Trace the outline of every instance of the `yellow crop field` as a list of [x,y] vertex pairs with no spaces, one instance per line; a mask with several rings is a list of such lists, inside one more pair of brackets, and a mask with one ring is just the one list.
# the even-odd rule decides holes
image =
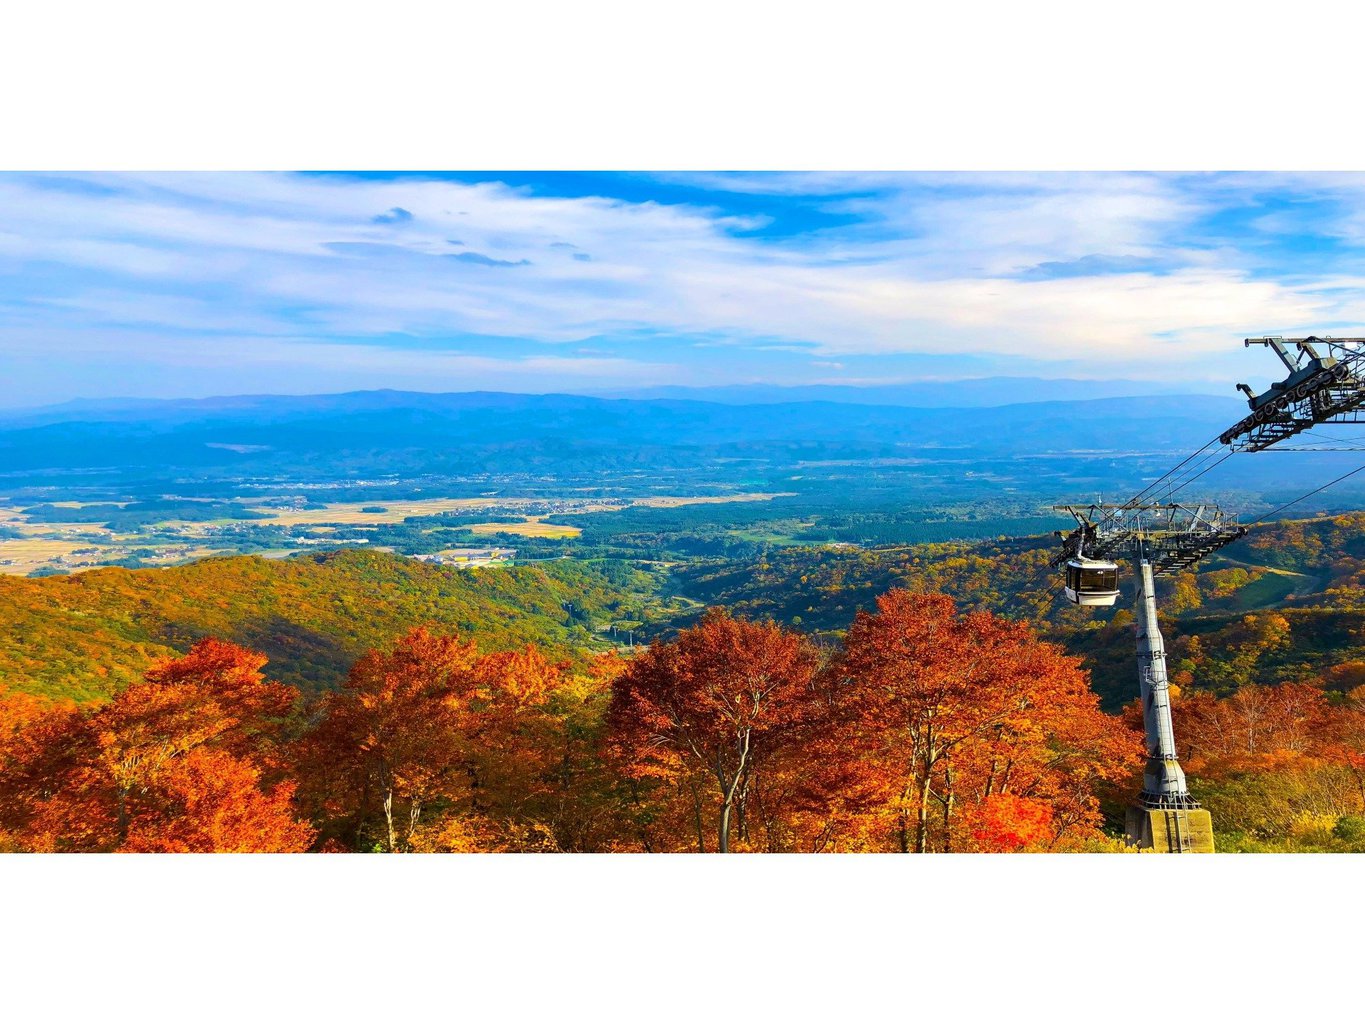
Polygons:
[[[460,499],[431,499],[408,501],[384,501],[329,503],[323,508],[311,509],[283,509],[264,507],[252,507],[253,511],[264,513],[270,517],[267,521],[281,525],[345,524],[358,525],[402,522],[407,516],[430,516],[455,511],[466,511],[496,505],[512,504],[508,499],[484,498],[464,498]],[[363,512],[366,507],[384,507],[384,512]]]
[[555,538],[578,537],[581,533],[581,529],[574,526],[546,523],[539,517],[532,517],[520,523],[485,523],[473,524],[467,527],[472,533],[479,534],[510,533],[526,536]]
[[730,495],[699,497],[667,496],[648,497],[634,500],[633,504],[650,507],[675,507],[696,504],[717,504],[754,501],[769,501],[779,497],[794,496],[794,492],[781,492],[767,493],[755,492]]
[[49,563],[51,559],[70,555],[73,550],[92,546],[87,542],[22,538],[22,539],[0,539],[0,564],[0,573],[11,574],[26,574]]
[[76,533],[87,537],[96,535],[108,538],[113,537],[113,533],[100,524],[82,523],[48,522],[34,523],[16,520],[5,524],[29,536],[37,537],[42,535]]
[[[248,505],[253,509],[271,517],[266,521],[286,526],[296,525],[336,524],[359,525],[402,522],[408,516],[428,516],[451,512],[467,512],[489,507],[514,508],[537,504],[556,499],[531,498],[480,497],[451,499],[442,498],[405,501],[376,500],[365,502],[328,503],[323,509],[282,509]],[[788,495],[784,493],[750,493],[709,497],[664,496],[629,499],[630,504],[652,507],[674,507],[691,504],[713,504],[749,501],[764,501]],[[626,505],[589,499],[569,498],[574,507],[565,511],[576,514],[618,510]],[[366,507],[384,507],[384,512],[363,512]],[[542,531],[533,535],[552,536],[557,534]],[[570,536],[579,532],[574,530],[557,535]],[[491,532],[475,526],[475,532]]]
[[[546,522],[546,503],[560,509],[559,514],[586,514],[619,510],[631,506],[667,508],[689,505],[772,500],[787,493],[752,493],[716,496],[667,495],[628,499],[599,499],[574,496],[438,498],[396,501],[333,502],[319,508],[298,509],[261,506],[258,499],[241,500],[241,504],[268,517],[253,523],[321,528],[320,532],[331,532],[331,526],[361,526],[399,523],[409,516],[431,516],[451,512],[477,512],[484,509],[491,516],[538,511],[515,523],[482,522],[464,526],[473,533],[484,536],[501,533],[544,538],[573,538],[582,535],[580,527]],[[88,567],[73,562],[103,563],[126,556],[131,548],[149,544],[136,533],[116,534],[97,523],[30,522],[19,507],[0,507],[0,524],[24,536],[0,540],[0,574],[26,574],[44,565],[76,572]],[[233,520],[207,521],[167,520],[156,525],[164,538],[153,545],[166,553],[143,559],[149,564],[162,565],[229,551],[214,546],[215,527]],[[70,556],[75,549],[98,548],[95,554]],[[63,502],[54,504],[74,509],[89,503]],[[293,544],[281,551],[302,550]],[[176,536],[168,544],[165,533]]]

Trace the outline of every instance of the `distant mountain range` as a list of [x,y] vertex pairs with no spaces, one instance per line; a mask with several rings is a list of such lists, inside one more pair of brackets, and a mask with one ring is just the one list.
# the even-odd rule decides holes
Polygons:
[[514,406],[531,399],[568,400],[579,398],[606,400],[696,402],[735,405],[823,403],[920,408],[982,408],[1038,402],[1077,401],[1131,397],[1197,396],[1217,399],[1237,396],[1212,394],[1212,388],[1173,388],[1169,383],[1120,379],[1094,380],[1019,377],[986,377],[957,380],[931,380],[883,385],[812,385],[790,386],[751,384],[704,386],[666,385],[583,394],[530,394],[480,391],[445,393],[380,390],[318,395],[246,395],[174,399],[134,398],[77,399],[47,406],[0,410],[0,425],[88,421],[196,419],[221,414],[311,410],[414,408],[450,410],[459,407],[488,407],[503,402]]
[[823,400],[748,403],[479,392],[441,394],[386,390],[313,396],[237,396],[201,399],[70,403],[0,418],[0,453],[14,470],[28,466],[104,466],[149,461],[190,465],[266,452],[322,455],[422,448],[442,451],[452,447],[617,445],[676,448],[805,443],[851,445],[866,453],[906,446],[959,449],[994,454],[1084,449],[1166,448],[1201,442],[1241,414],[1240,400],[1202,396],[1149,396],[1129,401],[1105,398],[968,407],[883,405]]
[[[1246,405],[1239,398],[1196,395],[1097,397],[1086,383],[998,379],[937,385],[940,402],[913,406],[910,384],[887,389],[761,389],[743,403],[741,389],[677,389],[716,400],[511,394],[372,391],[325,395],[77,402],[0,416],[0,493],[101,484],[121,493],[187,493],[188,486],[216,481],[400,478],[422,488],[460,479],[473,488],[604,488],[653,489],[721,485],[749,490],[807,488],[824,479],[826,488],[912,484],[947,500],[947,489],[976,498],[1002,492],[1107,493],[1159,474],[1242,416]],[[1241,456],[1201,484],[1258,489],[1327,479],[1360,455],[1277,456]],[[1045,386],[1092,391],[1086,398],[1041,400]],[[876,405],[869,400],[892,390],[902,401]],[[991,394],[1028,400],[987,405]],[[976,404],[944,405],[953,396]]]
[[838,385],[779,386],[759,384],[692,387],[668,385],[599,393],[606,398],[694,400],[731,404],[767,404],[810,401],[931,408],[956,407],[985,407],[1043,401],[1077,401],[1104,398],[1182,394],[1214,395],[1214,387],[1172,388],[1171,383],[1120,379],[1096,380],[1013,377],[989,377],[954,380],[924,380],[916,382],[866,386]]

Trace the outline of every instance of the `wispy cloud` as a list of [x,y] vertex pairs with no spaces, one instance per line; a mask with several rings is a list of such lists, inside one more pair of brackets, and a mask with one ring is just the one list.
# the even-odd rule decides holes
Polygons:
[[[769,359],[772,375],[837,372],[850,360],[962,354],[977,366],[1021,360],[1097,374],[1209,373],[1238,336],[1269,331],[1347,329],[1365,324],[1365,176],[1081,174],[672,175],[605,183],[599,195],[541,185],[415,177],[264,174],[10,175],[0,176],[0,362],[14,392],[60,396],[180,387],[157,367],[220,365],[218,391],[238,389],[251,367],[288,364],[294,388],[379,385],[409,373],[429,386],[537,386],[535,375],[607,382],[754,379]],[[53,369],[44,371],[26,355],[30,346],[46,347]],[[586,340],[607,357],[578,354]]]

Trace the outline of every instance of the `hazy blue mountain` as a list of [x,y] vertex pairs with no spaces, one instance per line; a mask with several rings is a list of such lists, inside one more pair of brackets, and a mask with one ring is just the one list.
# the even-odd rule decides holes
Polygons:
[[1021,377],[989,377],[959,380],[932,380],[875,386],[829,385],[780,386],[761,384],[708,386],[699,387],[668,385],[601,393],[603,397],[646,399],[696,400],[729,404],[763,404],[814,401],[932,408],[996,406],[1041,401],[1076,401],[1105,398],[1181,394],[1213,394],[1213,386],[1173,387],[1171,383],[1120,379],[1104,380],[1052,379]]
[[421,449],[439,451],[454,446],[540,446],[552,449],[586,445],[681,447],[829,443],[889,453],[898,448],[957,448],[986,453],[1177,447],[1202,442],[1241,413],[1238,400],[1191,396],[1156,396],[1137,401],[1098,399],[971,408],[924,408],[813,401],[742,405],[694,401],[607,399],[583,396],[488,393],[437,394],[379,391],[317,396],[250,396],[56,408],[14,417],[0,424],[0,450],[9,468],[107,466],[151,461],[189,465],[274,459],[288,453],[321,455]]
[[[824,401],[736,404],[669,399],[631,399],[482,392],[443,394],[371,391],[313,396],[235,396],[212,399],[69,404],[0,419],[0,493],[42,494],[94,487],[119,494],[197,493],[216,497],[262,481],[327,482],[381,478],[407,481],[413,491],[479,493],[623,492],[665,488],[672,493],[717,486],[775,490],[822,488],[833,495],[861,487],[881,501],[979,501],[1003,494],[1113,493],[1159,474],[1244,414],[1240,399],[1205,396],[1152,396],[937,408]],[[1260,490],[1328,479],[1360,455],[1294,457],[1240,456],[1205,483]]]

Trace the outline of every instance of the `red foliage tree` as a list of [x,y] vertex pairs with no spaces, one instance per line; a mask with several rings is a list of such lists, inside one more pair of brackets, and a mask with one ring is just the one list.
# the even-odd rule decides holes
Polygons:
[[613,684],[608,719],[610,743],[626,773],[635,778],[652,778],[686,786],[694,799],[698,849],[705,849],[701,827],[702,799],[693,783],[706,778],[714,799],[714,826],[719,852],[730,851],[736,816],[741,839],[747,839],[749,803],[762,770],[797,733],[819,707],[814,686],[818,657],[808,640],[773,625],[735,619],[722,610],[711,609],[695,627],[683,631],[672,641],[653,645],[638,656]]
[[1021,797],[1011,793],[994,793],[981,801],[967,806],[963,811],[961,825],[971,842],[971,848],[977,852],[1019,852],[1046,845],[1054,833],[1054,815],[1051,803],[1035,798]]

